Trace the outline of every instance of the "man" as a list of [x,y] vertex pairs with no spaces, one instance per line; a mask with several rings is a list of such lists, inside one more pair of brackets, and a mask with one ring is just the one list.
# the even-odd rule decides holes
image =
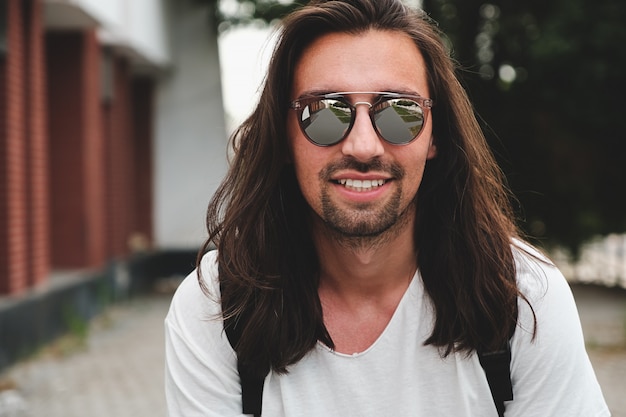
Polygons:
[[515,226],[502,176],[485,142],[466,95],[454,75],[454,67],[435,28],[422,13],[408,9],[399,0],[338,0],[314,2],[285,18],[258,107],[234,135],[234,155],[230,171],[210,204],[207,220],[209,235],[205,250],[215,243],[217,250],[207,253],[176,293],[166,321],[167,354],[166,391],[170,416],[237,416],[242,414],[242,387],[248,374],[263,380],[262,409],[264,416],[498,416],[478,353],[499,351],[510,345],[513,400],[506,403],[506,416],[604,416],[609,414],[587,356],[572,295],[557,268],[521,240]]

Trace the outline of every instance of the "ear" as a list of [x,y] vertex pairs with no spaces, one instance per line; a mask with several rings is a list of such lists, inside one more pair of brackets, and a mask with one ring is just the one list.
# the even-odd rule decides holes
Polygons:
[[437,155],[437,148],[435,138],[431,136],[427,156],[426,160],[427,159],[428,160],[435,158]]

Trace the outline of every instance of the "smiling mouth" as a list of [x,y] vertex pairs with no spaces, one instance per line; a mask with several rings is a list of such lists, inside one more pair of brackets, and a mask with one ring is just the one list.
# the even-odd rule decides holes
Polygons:
[[341,179],[336,181],[336,183],[342,185],[346,188],[352,191],[361,192],[365,192],[370,191],[379,187],[385,184],[386,180],[381,179],[375,180],[369,180],[347,179]]

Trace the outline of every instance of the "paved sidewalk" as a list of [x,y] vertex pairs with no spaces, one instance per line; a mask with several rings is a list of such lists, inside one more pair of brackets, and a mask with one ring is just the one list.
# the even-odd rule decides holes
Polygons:
[[[154,296],[134,300],[111,308],[92,324],[85,347],[69,341],[66,346],[57,343],[54,349],[48,349],[34,359],[18,364],[0,376],[0,417],[166,417],[163,393],[163,320],[169,304],[169,296]],[[610,291],[589,287],[573,287],[576,297],[592,361],[614,417],[626,417],[626,312],[626,291]]]
[[75,340],[62,340],[33,359],[19,364],[11,369],[3,378],[8,389],[0,393],[0,417],[166,417],[163,389],[163,365],[164,361],[163,322],[171,297],[156,296],[147,298],[136,299],[110,308],[92,323],[86,343],[83,347]]
[[613,417],[626,417],[626,290],[589,286],[573,286],[573,292],[576,300],[591,361]]

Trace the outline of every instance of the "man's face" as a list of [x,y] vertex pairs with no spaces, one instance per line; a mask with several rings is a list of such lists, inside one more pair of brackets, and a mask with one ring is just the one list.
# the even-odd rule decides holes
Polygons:
[[[404,217],[415,215],[411,205],[421,182],[426,161],[437,154],[433,143],[431,119],[429,115],[419,137],[406,145],[393,145],[379,138],[368,115],[369,105],[357,104],[357,115],[353,128],[344,140],[332,146],[320,147],[307,140],[297,123],[297,111],[289,111],[287,126],[292,163],[303,195],[319,221],[345,236],[354,237],[371,237],[381,235]],[[315,93],[348,92],[397,92],[430,97],[422,55],[411,39],[402,32],[373,30],[360,34],[332,33],[319,38],[306,49],[296,66],[291,94],[292,100]],[[351,96],[352,104],[364,102],[371,103],[376,97],[369,94]]]

